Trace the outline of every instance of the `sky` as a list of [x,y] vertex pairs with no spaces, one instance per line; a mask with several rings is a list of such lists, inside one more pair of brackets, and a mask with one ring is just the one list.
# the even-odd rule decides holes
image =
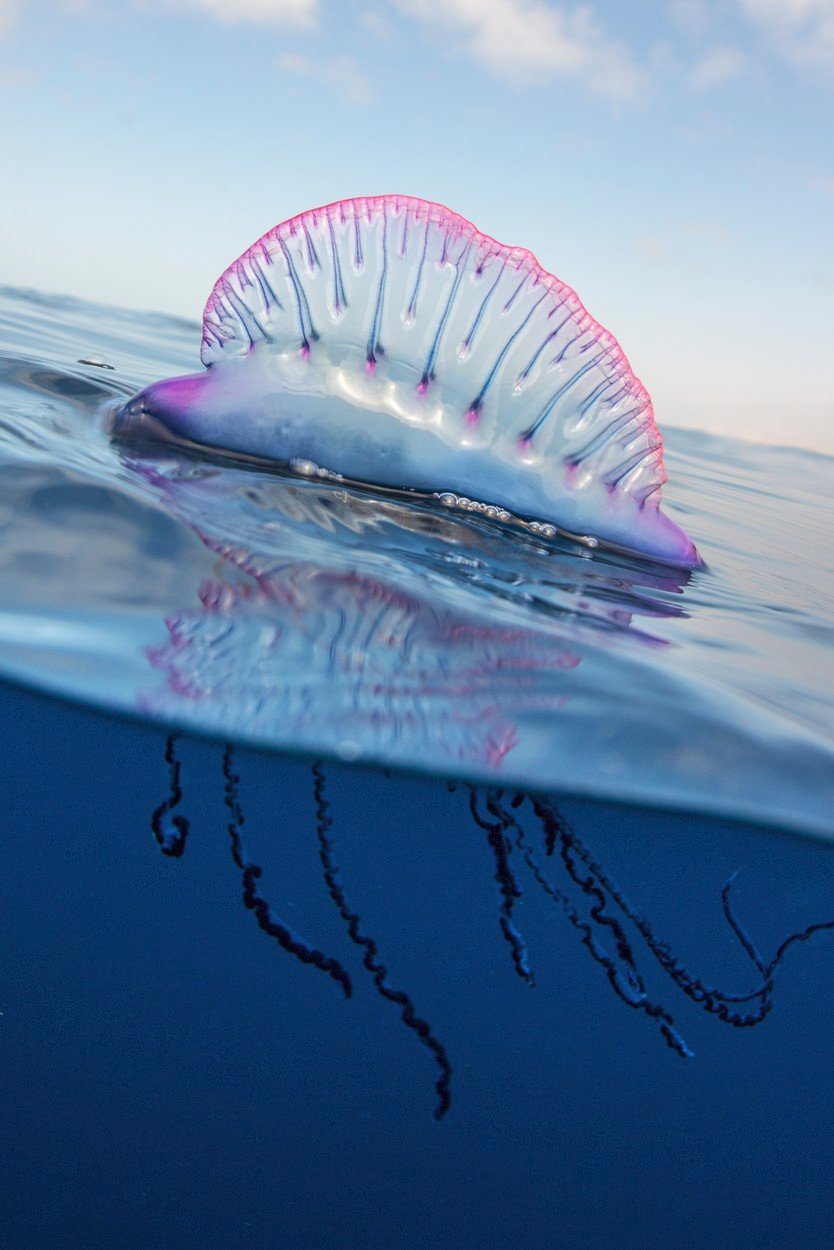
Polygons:
[[0,282],[198,318],[217,274],[267,229],[300,211],[348,196],[400,192],[444,203],[502,242],[531,248],[545,267],[575,288],[590,312],[614,333],[654,399],[657,422],[834,452],[834,0],[595,0],[153,0],[0,0],[0,165],[3,175]]

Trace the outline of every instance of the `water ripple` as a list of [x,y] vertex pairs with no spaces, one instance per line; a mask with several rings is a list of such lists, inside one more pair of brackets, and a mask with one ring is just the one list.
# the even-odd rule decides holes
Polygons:
[[0,289],[0,674],[100,706],[284,750],[312,752],[488,781],[739,815],[817,833],[834,834],[834,586],[830,558],[834,459],[806,452],[764,447],[678,430],[668,435],[669,511],[685,522],[709,565],[691,575],[520,531],[474,514],[448,513],[426,498],[283,475],[217,458],[196,460],[168,449],[119,447],[108,437],[108,411],[143,383],[194,367],[199,329],[187,321]]

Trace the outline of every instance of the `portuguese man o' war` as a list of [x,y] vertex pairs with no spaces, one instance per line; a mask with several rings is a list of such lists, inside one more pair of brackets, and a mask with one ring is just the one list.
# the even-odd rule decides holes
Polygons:
[[[293,501],[334,520],[354,484],[434,496],[439,505],[525,526],[542,539],[564,536],[693,569],[701,563],[691,539],[659,510],[664,459],[649,397],[614,338],[590,317],[572,290],[542,269],[529,251],[501,246],[447,209],[415,199],[392,196],[341,202],[300,215],[268,232],[220,277],[203,316],[202,373],[152,384],[118,410],[114,430],[117,438],[157,440],[340,483],[345,500]],[[449,764],[486,763],[494,775],[515,744],[514,727],[499,699],[502,677],[518,686],[529,663],[532,682],[519,696],[553,713],[568,697],[537,689],[543,671],[576,667],[581,657],[558,632],[469,619],[458,603],[388,583],[378,568],[354,568],[354,555],[250,547],[225,532],[222,508],[193,507],[194,492],[209,501],[217,485],[210,470],[197,478],[132,457],[130,463],[226,567],[199,590],[201,609],[166,618],[169,640],[146,654],[164,680],[163,690],[146,691],[145,709],[176,724],[181,703],[231,704],[250,723],[271,698],[279,705],[293,751],[304,751],[316,712],[315,653],[338,678],[322,712],[332,718],[342,690],[347,714],[337,717],[364,744],[404,732],[441,738]],[[688,970],[546,795],[498,782],[463,782],[447,783],[488,861],[496,895],[498,932],[513,972],[527,987],[536,987],[535,948],[527,945],[518,905],[526,888],[540,892],[565,920],[620,1002],[651,1021],[670,1050],[685,1059],[693,1054],[669,1010],[652,991],[647,970],[653,962],[690,1001],[732,1028],[755,1027],[771,1012],[776,973],[793,946],[834,927],[834,920],[810,925],[786,938],[770,959],[760,952],[733,910],[731,877],[721,893],[724,919],[751,966],[752,988],[731,994]],[[313,762],[311,815],[325,887],[366,974],[434,1064],[435,1117],[442,1120],[452,1104],[454,1072],[450,1051],[366,925],[339,863],[338,806],[330,799],[327,764]],[[269,877],[248,855],[241,777],[226,713],[223,722],[222,788],[230,850],[246,907],[263,933],[350,998],[354,982],[347,963],[282,918],[268,897]],[[190,833],[176,733],[167,738],[168,796],[152,811],[151,829],[166,856],[181,857]],[[245,535],[285,525],[270,498],[238,483],[253,511]],[[450,689],[463,711],[443,718],[428,715]],[[553,577],[558,543],[544,552]],[[392,503],[374,496],[374,514]],[[231,489],[222,471],[218,498]],[[614,610],[630,621],[622,596]]]
[[701,562],[692,540],[659,509],[664,473],[662,443],[649,396],[614,337],[590,316],[572,289],[542,268],[529,250],[500,244],[445,207],[416,198],[392,195],[342,201],[300,214],[269,231],[226,270],[214,286],[204,311],[201,356],[205,371],[152,384],[121,408],[115,420],[116,435],[158,437],[364,484],[425,492],[447,506],[478,510],[493,518],[525,521],[545,536],[559,532],[686,568]]

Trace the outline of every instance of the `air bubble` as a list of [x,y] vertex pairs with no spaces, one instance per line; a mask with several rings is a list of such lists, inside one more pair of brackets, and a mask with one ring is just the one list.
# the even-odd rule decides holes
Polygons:
[[315,462],[305,459],[295,458],[289,461],[289,466],[292,471],[303,476],[311,477],[316,475],[320,472],[319,467]]

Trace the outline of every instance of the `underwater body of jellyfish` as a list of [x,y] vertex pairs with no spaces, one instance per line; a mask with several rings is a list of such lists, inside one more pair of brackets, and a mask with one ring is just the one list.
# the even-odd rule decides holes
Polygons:
[[[438,505],[475,511],[490,519],[523,525],[544,538],[566,535],[688,569],[702,563],[692,541],[659,507],[664,476],[662,446],[648,396],[613,337],[592,319],[571,289],[542,270],[529,251],[501,246],[452,212],[421,200],[391,196],[341,202],[303,214],[268,232],[221,276],[209,299],[203,319],[203,372],[151,385],[119,410],[112,431],[120,440],[172,440],[192,453],[229,455],[310,475],[437,496]],[[722,892],[725,918],[753,966],[753,988],[733,995],[694,976],[658,937],[548,798],[503,786],[467,787],[473,825],[484,836],[493,866],[501,933],[517,976],[534,986],[534,968],[514,913],[523,874],[554,903],[622,1002],[654,1020],[668,1046],[684,1058],[691,1054],[669,1011],[649,995],[637,958],[638,942],[692,1001],[734,1028],[758,1025],[771,1010],[775,974],[790,948],[834,924],[815,924],[786,938],[769,960],[760,953],[732,910],[730,880]],[[327,890],[379,994],[394,1005],[436,1065],[435,1116],[441,1119],[451,1104],[452,1066],[446,1048],[405,990],[397,984],[347,891],[339,865],[324,763],[312,767],[318,850]],[[231,855],[241,875],[243,900],[262,930],[301,962],[328,975],[349,998],[352,978],[340,959],[319,949],[279,918],[261,888],[262,869],[248,857],[234,747],[227,743],[221,764]],[[175,734],[166,744],[170,793],[152,815],[152,830],[166,855],[181,856],[189,833]],[[567,873],[563,890],[545,869],[549,856]]]

